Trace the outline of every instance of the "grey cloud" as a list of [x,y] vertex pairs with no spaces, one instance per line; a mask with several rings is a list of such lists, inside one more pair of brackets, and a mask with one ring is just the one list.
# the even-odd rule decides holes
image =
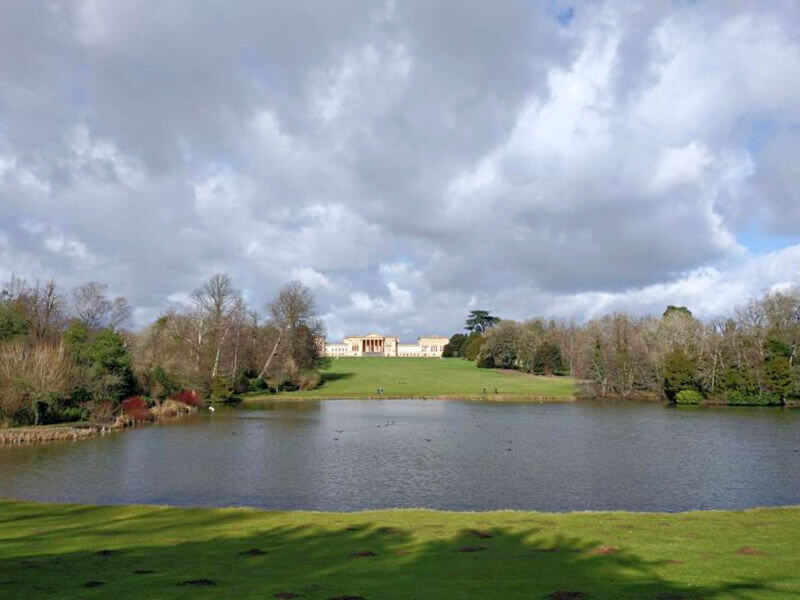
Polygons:
[[[790,3],[653,3],[589,2],[577,6],[567,27],[556,18],[566,4],[459,2],[262,2],[149,4],[124,0],[116,2],[8,2],[0,15],[0,275],[55,276],[69,285],[102,278],[151,317],[170,295],[189,291],[214,271],[229,271],[259,306],[293,273],[319,273],[331,283],[316,290],[323,310],[339,330],[402,329],[403,335],[456,328],[472,300],[514,317],[567,305],[586,316],[601,294],[611,294],[620,304],[642,309],[654,286],[692,283],[692,271],[753,260],[734,240],[756,210],[770,230],[788,235],[800,230],[794,161],[800,92],[797,6]],[[746,269],[735,267],[730,274],[756,285]]]

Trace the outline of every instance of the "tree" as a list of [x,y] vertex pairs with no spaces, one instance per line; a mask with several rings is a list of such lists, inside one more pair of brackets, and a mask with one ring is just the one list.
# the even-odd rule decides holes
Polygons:
[[90,282],[75,288],[72,293],[74,313],[86,325],[90,328],[100,328],[105,324],[109,314],[113,308],[113,303],[105,296],[108,286],[97,282]]
[[201,328],[199,345],[202,343],[202,323],[207,323],[213,339],[214,358],[210,374],[212,380],[218,375],[219,371],[221,348],[230,330],[226,319],[229,310],[239,296],[239,292],[234,288],[230,276],[226,274],[216,274],[211,277],[199,288],[193,292],[192,298],[201,312]]
[[132,310],[126,299],[122,297],[111,299],[106,295],[108,285],[97,282],[89,282],[73,289],[72,295],[74,312],[77,317],[90,328],[97,329],[108,327],[118,329],[124,326],[131,316]]
[[662,316],[663,317],[673,316],[677,315],[691,318],[693,316],[691,312],[687,307],[683,306],[668,305]]
[[696,390],[695,376],[696,372],[696,365],[681,349],[676,349],[668,355],[664,367],[664,373],[663,390],[666,397],[671,401],[675,401],[677,394],[683,390]]
[[486,338],[479,333],[472,333],[467,339],[463,346],[463,357],[471,361],[475,361],[478,357],[481,348],[486,341]]
[[566,371],[560,349],[556,344],[550,341],[544,341],[537,349],[534,355],[533,362],[533,373],[541,375],[564,375]]
[[785,403],[793,394],[796,388],[790,358],[793,351],[789,345],[775,339],[768,339],[766,346],[767,354],[765,359],[764,368],[765,380],[770,392],[775,395],[780,402]]
[[463,346],[467,338],[464,334],[456,333],[451,337],[449,342],[444,346],[442,357],[456,357],[461,356]]
[[466,324],[465,328],[470,334],[475,333],[482,334],[502,320],[498,317],[492,316],[488,311],[482,310],[472,310],[466,320]]
[[515,367],[517,353],[516,349],[517,325],[514,321],[502,321],[497,326],[492,328],[486,333],[484,342],[480,348],[477,361],[478,366],[482,368],[493,368],[493,367],[510,369]]
[[112,400],[117,402],[134,391],[135,383],[131,366],[131,358],[126,344],[120,334],[111,329],[92,330],[84,322],[76,321],[68,328],[64,335],[64,343],[73,361],[80,371],[79,380],[80,386],[93,400]]
[[27,332],[33,340],[44,340],[53,341],[58,337],[65,322],[65,316],[63,310],[63,299],[58,291],[55,281],[50,280],[42,285],[38,280],[32,287],[23,280],[14,276],[0,295],[0,306],[10,309],[27,325]]
[[124,297],[115,297],[111,303],[111,309],[108,318],[108,324],[111,329],[117,330],[123,328],[130,318],[132,313],[132,308]]
[[302,369],[313,367],[318,357],[318,346],[317,341],[324,331],[321,323],[316,317],[315,299],[310,289],[297,281],[292,281],[283,287],[274,301],[268,307],[273,326],[279,331],[271,351],[258,375],[265,378],[279,350],[283,346],[284,359],[291,358],[296,368]]
[[48,409],[55,404],[63,400],[70,394],[73,383],[73,365],[64,351],[62,347],[48,343],[32,345],[19,341],[0,345],[0,422],[6,419],[23,424],[40,424],[46,421]]
[[23,337],[28,334],[30,326],[29,322],[25,319],[18,307],[4,302],[0,303],[0,342]]

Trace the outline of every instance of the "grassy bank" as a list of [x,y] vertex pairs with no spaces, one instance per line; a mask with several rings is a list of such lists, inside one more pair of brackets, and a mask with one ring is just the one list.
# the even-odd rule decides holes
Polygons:
[[372,600],[448,598],[697,599],[748,598],[757,599],[798,598],[800,592],[800,508],[672,514],[598,513],[553,514],[526,512],[454,513],[414,510],[396,510],[356,513],[279,513],[240,509],[185,509],[135,506],[99,507],[0,501],[0,598],[113,598],[117,600],[224,598],[302,598],[307,600],[356,597]]
[[[374,397],[397,398],[481,398],[503,400],[529,400],[533,399],[564,400],[572,399],[575,393],[575,381],[567,377],[540,377],[522,373],[476,368],[474,363],[458,358],[447,359],[413,358],[339,358],[330,360],[322,371],[323,381],[321,386],[313,390],[247,396],[247,400],[309,398],[367,398]],[[381,396],[376,393],[379,387],[384,389]]]

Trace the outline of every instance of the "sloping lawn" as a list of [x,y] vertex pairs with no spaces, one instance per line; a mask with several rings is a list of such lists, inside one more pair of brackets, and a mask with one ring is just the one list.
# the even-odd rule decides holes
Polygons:
[[[272,394],[249,395],[246,400],[305,398],[359,398],[376,397],[399,398],[431,398],[435,397],[505,399],[571,399],[575,393],[575,380],[568,377],[540,377],[527,374],[489,369],[478,369],[474,363],[458,358],[439,359],[425,358],[339,358],[330,360],[322,371],[324,383],[314,390]],[[383,388],[383,395],[377,393],[378,388]]]
[[612,513],[549,514],[529,512],[455,513],[417,510],[394,510],[358,513],[279,513],[242,509],[187,509],[133,506],[100,507],[0,501],[0,599],[103,599],[128,600],[300,598],[304,600],[350,599],[572,599],[784,599],[800,597],[800,508],[672,514]]

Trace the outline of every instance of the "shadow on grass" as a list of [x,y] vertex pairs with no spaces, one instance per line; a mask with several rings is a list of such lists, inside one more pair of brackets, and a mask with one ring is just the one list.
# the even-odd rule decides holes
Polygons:
[[321,375],[321,382],[320,387],[324,386],[327,383],[341,380],[350,379],[354,377],[354,373],[348,372],[323,372]]
[[[321,515],[326,527],[316,526],[314,515],[286,516],[287,525],[269,525],[280,517],[258,512],[161,509],[132,509],[130,516],[114,518],[114,508],[44,507],[33,528],[4,535],[6,524],[22,521],[6,506],[0,521],[0,598],[105,598],[124,599],[235,598],[302,598],[306,599],[359,598],[370,600],[401,598],[512,598],[565,600],[627,598],[663,600],[737,598],[758,598],[775,588],[780,582],[752,579],[701,585],[682,584],[676,575],[665,576],[679,557],[666,556],[660,561],[647,560],[622,548],[610,548],[597,541],[549,534],[545,525],[524,530],[493,529],[460,531],[449,536],[436,523],[408,524],[408,529],[371,522],[358,522],[358,515]],[[705,580],[720,581],[719,574],[706,573]]]

